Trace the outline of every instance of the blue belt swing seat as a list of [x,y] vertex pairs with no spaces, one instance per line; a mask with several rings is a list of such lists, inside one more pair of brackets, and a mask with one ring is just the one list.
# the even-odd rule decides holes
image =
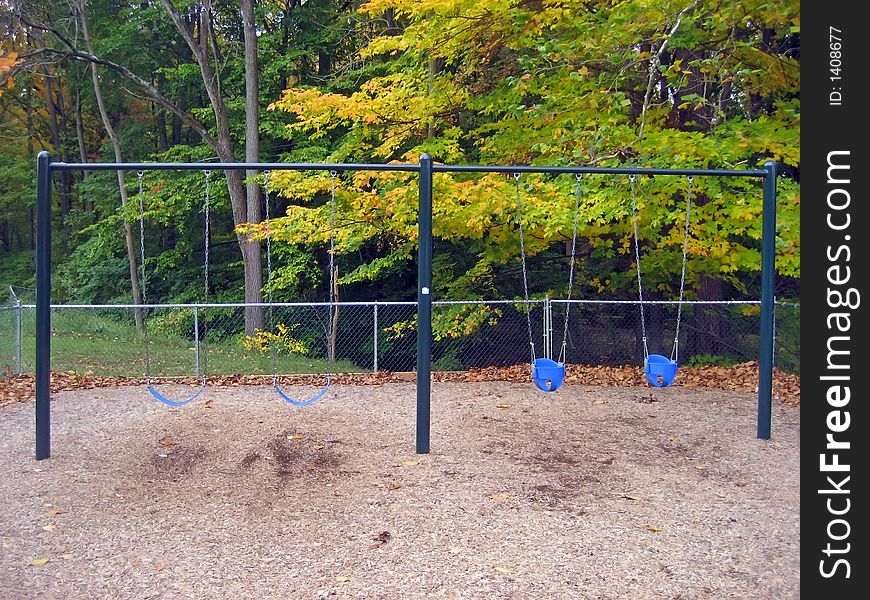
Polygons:
[[525,245],[524,240],[523,215],[519,184],[520,174],[515,172],[514,177],[518,210],[519,232],[524,292],[524,300],[530,347],[531,351],[531,378],[536,387],[544,392],[554,392],[560,388],[566,378],[566,354],[568,329],[575,264],[582,174],[576,174],[575,199],[572,240],[566,310],[562,344],[557,362],[549,357],[536,358],[531,325]]
[[[335,299],[335,289],[337,282],[337,274],[334,263],[335,237],[335,196],[337,171],[330,171],[331,181],[330,223],[329,270],[329,280],[327,338],[329,345],[333,343]],[[274,343],[270,341],[270,355],[272,374],[272,387],[276,394],[292,406],[305,407],[315,403],[328,393],[331,387],[331,378],[332,362],[334,358],[334,348],[330,346],[327,352],[327,368],[325,385],[312,396],[301,400],[295,399],[281,389],[278,383],[277,363]],[[272,277],[271,254],[271,228],[266,238],[268,327],[270,331],[274,325],[273,310],[274,312]],[[269,171],[264,171],[264,179],[265,219],[268,225],[270,218]]]
[[[151,375],[151,361],[148,336],[147,317],[143,314],[143,338],[145,347],[146,381],[147,390],[154,398],[171,407],[181,407],[197,399],[205,390],[207,386],[206,350],[207,328],[207,307],[209,299],[209,256],[210,234],[210,170],[204,170],[205,186],[204,219],[204,301],[206,306],[204,310],[203,333],[201,338],[203,351],[201,364],[197,357],[197,369],[201,366],[202,378],[201,386],[191,395],[181,400],[173,400],[156,389],[153,383]],[[140,270],[141,292],[143,304],[147,304],[146,286],[147,278],[145,263],[143,182],[144,172],[140,170],[137,174],[138,180],[138,208],[140,255]]]
[[688,189],[686,203],[686,212],[684,236],[682,254],[682,266],[675,336],[671,356],[649,353],[647,342],[641,270],[635,182],[637,176],[633,175],[629,176],[631,192],[633,229],[636,267],[644,359],[644,374],[649,384],[655,387],[668,387],[674,382],[679,368],[678,359],[681,318],[685,284],[691,211],[693,176],[688,177]]

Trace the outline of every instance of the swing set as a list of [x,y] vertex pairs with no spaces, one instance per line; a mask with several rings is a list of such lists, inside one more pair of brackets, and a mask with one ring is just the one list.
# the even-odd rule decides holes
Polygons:
[[[432,217],[433,177],[435,173],[512,173],[515,182],[525,311],[530,345],[532,383],[543,392],[554,392],[564,383],[571,295],[573,290],[582,175],[628,175],[630,183],[633,233],[644,357],[644,371],[649,384],[658,387],[671,385],[678,369],[680,326],[685,283],[693,177],[746,177],[763,179],[762,230],[762,279],[757,426],[757,438],[770,439],[773,371],[773,342],[775,251],[776,164],[770,161],[761,169],[748,170],[581,167],[492,166],[435,164],[428,154],[421,155],[419,163],[364,164],[282,163],[78,163],[54,162],[45,150],[37,157],[37,200],[36,401],[36,459],[50,458],[51,260],[51,207],[52,173],[63,171],[135,171],[138,175],[142,308],[147,308],[144,227],[143,179],[145,170],[202,170],[205,180],[204,225],[204,302],[209,307],[210,177],[214,170],[262,171],[265,181],[266,221],[269,217],[269,178],[272,170],[328,171],[331,178],[329,263],[328,340],[333,340],[335,302],[335,196],[337,175],[347,171],[416,172],[419,177],[418,240],[416,453],[430,452],[430,418],[432,347]],[[532,334],[523,212],[519,183],[522,173],[572,174],[576,177],[574,213],[566,314],[559,358],[537,357]],[[688,178],[683,255],[675,339],[670,357],[648,353],[636,197],[636,177],[640,175],[684,176]],[[335,349],[330,348],[324,386],[311,397],[297,400],[279,386],[274,345],[270,343],[272,386],[277,395],[293,406],[309,406],[324,396],[330,390]],[[190,397],[174,400],[157,390],[152,379],[147,326],[144,330],[147,389],[154,398],[172,407],[183,406],[200,396],[207,385],[205,368],[200,386]],[[274,313],[271,232],[266,237],[267,327],[274,327]],[[207,334],[207,317],[203,335],[203,348]]]

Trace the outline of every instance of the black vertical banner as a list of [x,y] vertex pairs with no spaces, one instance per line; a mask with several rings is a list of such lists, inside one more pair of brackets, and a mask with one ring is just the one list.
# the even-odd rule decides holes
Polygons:
[[868,420],[865,351],[870,341],[866,329],[867,273],[870,258],[866,182],[870,174],[867,161],[868,102],[863,95],[868,72],[865,51],[868,34],[866,20],[859,15],[859,2],[802,2],[801,61],[802,152],[801,171],[802,258],[801,263],[801,391],[802,472],[801,477],[801,584],[804,597],[857,598],[866,597],[869,579],[867,513],[869,509],[867,489]]

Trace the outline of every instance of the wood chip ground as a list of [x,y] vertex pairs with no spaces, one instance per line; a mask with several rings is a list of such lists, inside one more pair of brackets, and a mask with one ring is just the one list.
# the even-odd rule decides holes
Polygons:
[[[799,598],[799,406],[775,402],[772,440],[755,438],[755,397],[751,392],[700,388],[596,387],[569,383],[553,395],[540,393],[527,383],[448,381],[433,383],[431,455],[414,454],[415,385],[404,381],[365,386],[339,384],[319,403],[303,409],[288,406],[266,386],[218,387],[184,408],[172,409],[153,400],[141,386],[58,392],[53,403],[53,458],[38,462],[33,459],[33,402],[16,402],[0,408],[0,599],[132,598],[143,599],[331,598],[640,599]],[[315,388],[293,388],[302,396]]]

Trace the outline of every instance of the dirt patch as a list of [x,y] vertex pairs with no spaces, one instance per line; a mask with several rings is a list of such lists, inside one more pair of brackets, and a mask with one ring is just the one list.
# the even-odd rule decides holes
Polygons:
[[342,456],[332,449],[336,444],[328,444],[322,441],[307,439],[302,435],[294,433],[288,430],[279,434],[269,443],[268,447],[274,461],[274,474],[280,478],[306,476],[325,477],[337,473],[344,461]]
[[206,459],[208,453],[207,449],[201,446],[190,446],[182,443],[171,448],[162,448],[154,452],[150,460],[150,466],[153,471],[154,476],[158,479],[177,481],[181,477],[186,476]]

